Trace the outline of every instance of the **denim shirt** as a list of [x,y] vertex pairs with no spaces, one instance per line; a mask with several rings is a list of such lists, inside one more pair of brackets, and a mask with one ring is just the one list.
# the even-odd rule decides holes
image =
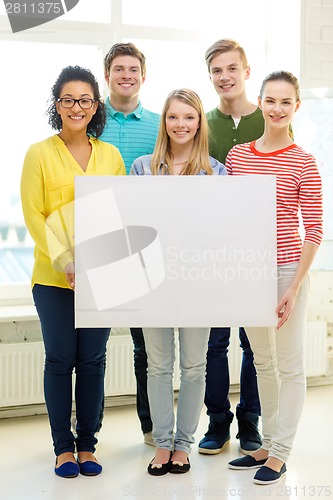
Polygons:
[[[138,157],[133,163],[130,172],[131,175],[152,175],[151,170],[151,164],[152,154]],[[209,157],[210,162],[214,175],[227,175],[227,171],[225,166],[217,160],[215,158]],[[202,169],[199,171],[198,175],[206,175],[206,171]]]

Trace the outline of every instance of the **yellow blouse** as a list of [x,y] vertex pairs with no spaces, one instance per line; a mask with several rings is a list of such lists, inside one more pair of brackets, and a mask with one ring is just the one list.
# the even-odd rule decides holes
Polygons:
[[34,256],[35,260],[32,278],[32,287],[35,283],[64,288],[70,288],[65,278],[64,268],[70,262],[74,262],[73,249],[69,242],[59,236],[53,224],[56,218],[60,226],[63,222],[62,215],[74,214],[74,182],[75,176],[109,175],[125,175],[126,171],[123,159],[118,149],[115,146],[90,137],[92,149],[86,172],[81,168],[57,134],[44,141],[31,145],[26,154],[24,162],[21,180],[21,198],[24,217],[26,225],[35,243]]

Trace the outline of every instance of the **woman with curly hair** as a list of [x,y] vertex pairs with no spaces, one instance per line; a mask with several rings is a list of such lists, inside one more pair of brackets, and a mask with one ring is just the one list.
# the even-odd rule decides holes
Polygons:
[[[30,147],[25,157],[21,181],[21,198],[26,225],[35,243],[35,259],[32,277],[32,294],[41,324],[45,349],[44,390],[56,458],[55,473],[59,476],[67,478],[76,477],[79,473],[90,476],[100,474],[102,467],[94,456],[98,424],[104,389],[104,373],[107,341],[109,334],[109,328],[74,328],[74,299],[75,277],[73,243],[73,232],[63,230],[67,237],[62,237],[61,229],[66,221],[66,216],[73,220],[74,184],[75,176],[108,175],[125,175],[124,161],[116,147],[98,140],[105,123],[105,112],[95,77],[88,69],[70,65],[62,70],[52,89],[51,101],[48,111],[49,123],[58,133]],[[72,389],[72,375],[74,368],[76,373],[75,384],[75,396],[77,427],[77,437],[71,431]],[[53,221],[59,221],[58,227]],[[74,454],[76,447],[77,459]]]

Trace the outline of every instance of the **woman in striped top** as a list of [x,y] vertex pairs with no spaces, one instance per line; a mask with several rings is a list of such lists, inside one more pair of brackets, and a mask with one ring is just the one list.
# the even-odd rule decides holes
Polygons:
[[[304,339],[308,298],[308,273],[322,238],[322,191],[321,180],[314,157],[295,144],[288,133],[289,126],[300,105],[299,83],[290,72],[280,71],[272,73],[265,78],[260,91],[259,102],[265,122],[264,134],[257,141],[235,146],[229,153],[225,162],[229,174],[236,175],[259,174],[276,176],[277,236],[278,291],[277,328],[245,328],[253,351],[257,373],[262,412],[263,443],[261,448],[250,455],[228,462],[231,469],[259,469],[253,478],[256,484],[269,484],[277,482],[286,471],[286,462],[289,456],[304,402],[306,387],[304,367]],[[299,209],[301,213],[305,234],[303,243],[299,232]]]

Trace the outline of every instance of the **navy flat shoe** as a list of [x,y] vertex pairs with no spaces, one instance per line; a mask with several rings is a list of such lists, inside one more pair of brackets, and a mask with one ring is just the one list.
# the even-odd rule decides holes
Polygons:
[[[79,467],[77,463],[70,462],[66,462],[61,465],[62,466],[56,467],[54,468],[55,474],[63,478],[74,478],[78,476],[79,472]],[[56,464],[57,466],[57,462],[56,460]]]
[[256,473],[254,477],[254,483],[257,484],[266,485],[275,483],[279,481],[286,472],[287,471],[286,466],[286,464],[283,464],[281,468],[280,472],[276,472],[276,471],[266,466],[262,466]]
[[88,476],[94,476],[99,475],[102,471],[102,466],[98,463],[94,461],[86,461],[82,463],[78,461],[79,472],[83,475]]
[[231,469],[240,470],[245,470],[259,468],[264,465],[267,460],[267,459],[260,460],[256,461],[254,457],[247,455],[246,456],[233,460],[228,463],[228,467]]

